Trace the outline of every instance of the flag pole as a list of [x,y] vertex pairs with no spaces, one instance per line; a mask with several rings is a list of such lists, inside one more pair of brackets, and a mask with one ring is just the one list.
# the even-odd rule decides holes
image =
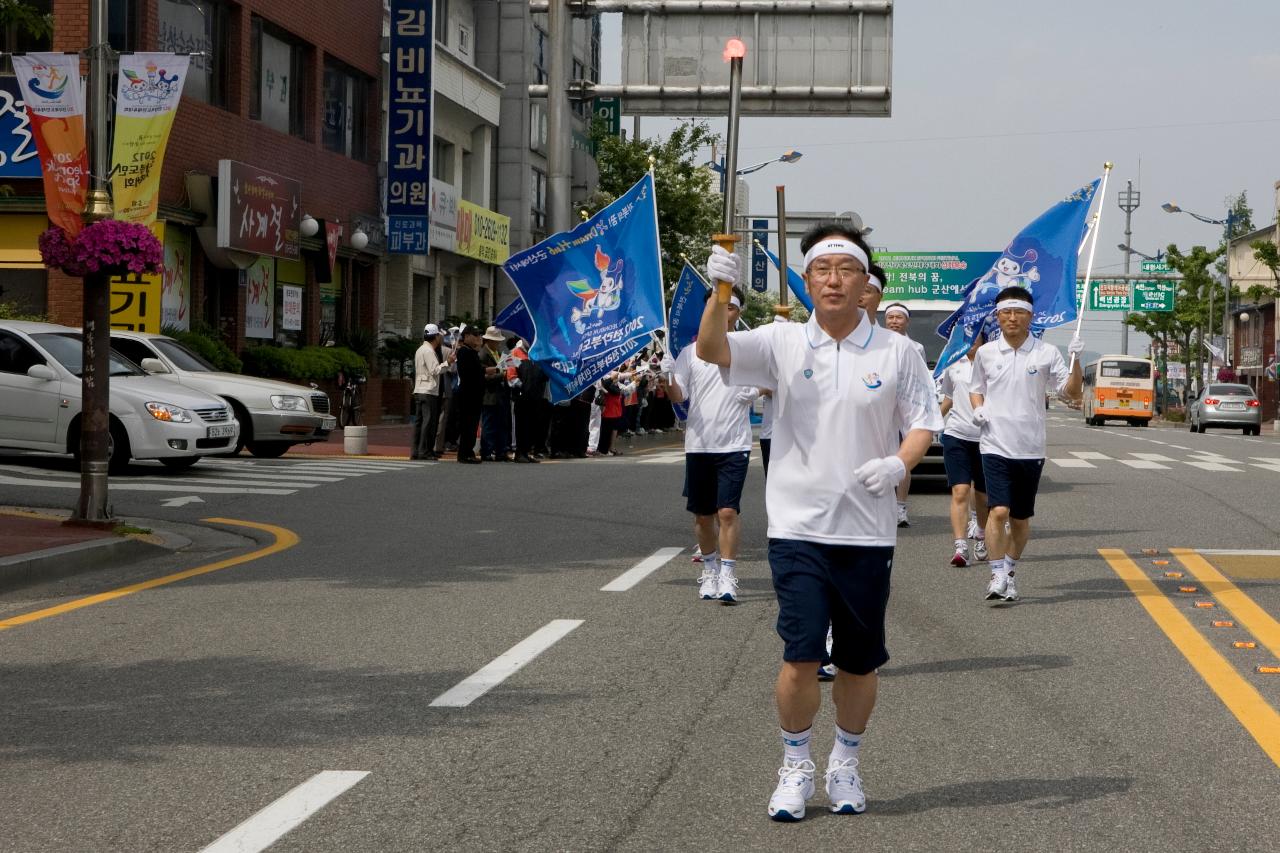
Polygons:
[[[713,241],[730,253],[735,251],[737,241],[735,225],[736,209],[736,188],[740,109],[743,59],[746,53],[746,45],[738,38],[730,38],[726,44],[723,56],[724,60],[730,63],[730,98],[726,144],[726,157],[723,174],[724,184],[724,205],[723,232],[712,237]],[[718,304],[728,304],[732,296],[732,282],[717,281],[716,296]]]
[[777,214],[779,249],[778,253],[780,272],[779,301],[775,308],[775,315],[789,320],[791,308],[788,303],[788,297],[789,283],[787,273],[787,236],[785,190],[784,184],[775,186],[777,198]]
[[[1105,194],[1110,172],[1114,165],[1109,161],[1104,164],[1104,172],[1098,200],[1098,207],[1094,217],[1094,222],[1085,279],[1079,306],[1075,335],[1079,336],[1088,300],[1089,288],[1091,283],[1098,237],[1100,233],[1100,222],[1102,211],[1105,206]],[[1068,369],[1074,367],[1076,355],[1072,352]]]

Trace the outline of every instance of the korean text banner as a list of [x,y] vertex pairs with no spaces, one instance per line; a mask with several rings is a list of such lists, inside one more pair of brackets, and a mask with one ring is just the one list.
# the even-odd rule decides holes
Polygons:
[[885,303],[897,300],[943,300],[956,301],[964,298],[969,282],[989,271],[1000,257],[1000,252],[882,252],[875,255],[875,261],[885,270],[884,299]]
[[388,217],[387,249],[390,253],[427,254],[429,246],[430,192],[433,87],[432,68],[434,49],[433,0],[390,0],[390,61],[386,213]]
[[85,108],[78,55],[57,53],[31,53],[11,56],[36,143],[43,174],[47,211],[51,221],[71,236],[77,236],[82,227],[81,215],[85,207],[89,169],[85,130]]
[[112,165],[112,190],[116,219],[149,225],[155,220],[158,206],[161,169],[170,131],[180,100],[190,61],[190,56],[167,53],[120,54]]
[[948,340],[935,368],[934,375],[938,376],[965,354],[994,313],[996,296],[1006,287],[1021,286],[1033,294],[1032,332],[1038,333],[1073,321],[1077,315],[1075,284],[1078,252],[1085,230],[1087,217],[1100,180],[1096,179],[1067,196],[1019,232],[986,272],[971,283],[962,305],[938,327],[938,334]]
[[665,326],[665,307],[660,263],[656,203],[652,175],[646,175],[613,203],[571,231],[555,234],[533,247],[515,254],[502,266],[521,295],[533,319],[537,335],[530,355],[548,374],[554,402],[572,398],[647,343],[652,332]]
[[495,316],[493,323],[497,328],[513,333],[527,342],[532,343],[537,335],[533,322],[522,298],[518,297]]
[[14,78],[0,77],[0,178],[41,178],[40,160],[31,130],[30,120],[26,112],[20,88]]

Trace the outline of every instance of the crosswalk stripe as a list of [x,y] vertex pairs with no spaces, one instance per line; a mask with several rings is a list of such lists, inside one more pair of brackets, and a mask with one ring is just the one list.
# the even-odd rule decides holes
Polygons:
[[1071,451],[1071,455],[1083,460],[1101,460],[1105,461],[1111,459],[1111,457],[1102,453],[1094,451]]
[[1148,470],[1168,470],[1169,466],[1160,463],[1152,460],[1135,459],[1133,460],[1118,460],[1123,464],[1132,468]]
[[1092,462],[1084,459],[1076,459],[1056,458],[1051,460],[1057,465],[1064,468],[1097,468]]
[[[296,493],[296,489],[245,487],[236,488],[215,486],[197,486],[189,480],[176,481],[172,484],[144,483],[126,481],[111,481],[109,487],[113,491],[182,492],[188,493],[289,495]],[[80,480],[41,480],[11,477],[0,474],[0,484],[18,485],[27,487],[50,488],[80,489]]]
[[1217,462],[1211,461],[1184,460],[1186,464],[1206,471],[1239,472],[1239,468]]
[[1134,453],[1131,455],[1143,460],[1159,462],[1171,462],[1175,460],[1165,455],[1156,453]]

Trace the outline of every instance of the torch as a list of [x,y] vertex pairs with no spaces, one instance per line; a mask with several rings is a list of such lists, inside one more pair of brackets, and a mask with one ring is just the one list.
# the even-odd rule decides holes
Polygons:
[[[724,60],[730,63],[730,99],[727,138],[727,148],[724,172],[725,180],[723,233],[713,236],[713,241],[730,253],[735,250],[737,239],[735,235],[736,193],[736,182],[743,59],[746,53],[746,46],[740,39],[734,38],[727,41],[723,56]],[[732,296],[732,282],[716,281],[718,304],[728,304]]]

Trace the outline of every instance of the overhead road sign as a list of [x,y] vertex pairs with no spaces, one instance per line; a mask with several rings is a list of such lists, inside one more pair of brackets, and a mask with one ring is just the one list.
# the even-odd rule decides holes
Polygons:
[[1141,269],[1143,273],[1168,273],[1170,269],[1169,265],[1163,261],[1154,261],[1144,260],[1141,264]]
[[1176,287],[1173,281],[1135,281],[1133,285],[1133,311],[1143,313],[1172,312],[1174,308]]

